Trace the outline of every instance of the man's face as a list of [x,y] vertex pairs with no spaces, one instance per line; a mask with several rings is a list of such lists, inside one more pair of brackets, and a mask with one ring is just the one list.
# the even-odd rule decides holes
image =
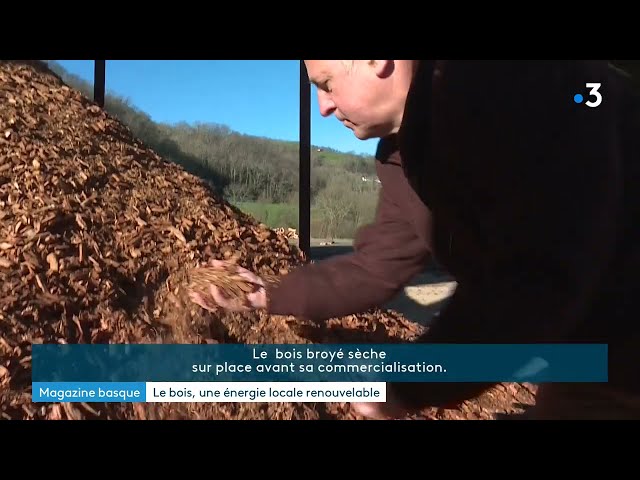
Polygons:
[[304,60],[310,81],[317,86],[320,113],[326,117],[332,114],[348,128],[352,130],[357,138],[363,140],[386,136],[394,132],[396,126],[398,113],[398,100],[392,89],[394,85],[392,76],[393,68],[380,62],[394,62],[387,60],[380,61],[358,60]]

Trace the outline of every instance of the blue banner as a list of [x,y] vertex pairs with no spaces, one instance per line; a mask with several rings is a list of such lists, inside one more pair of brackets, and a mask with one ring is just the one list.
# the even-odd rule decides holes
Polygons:
[[282,345],[249,345],[243,344],[197,345],[164,344],[88,345],[34,344],[32,352],[32,382],[337,382],[606,382],[608,378],[608,345],[578,344],[499,345],[419,344],[313,345],[286,344]]
[[75,403],[84,402],[88,403],[135,402],[146,402],[146,384],[139,382],[115,382],[111,383],[99,382],[92,383],[86,382],[47,382],[43,383],[35,381],[32,385],[32,396],[33,402],[70,402]]

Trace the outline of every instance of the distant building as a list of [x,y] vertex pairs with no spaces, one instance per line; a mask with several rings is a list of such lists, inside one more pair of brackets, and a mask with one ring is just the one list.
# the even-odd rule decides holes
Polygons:
[[[361,176],[361,181],[364,182],[368,182],[371,180],[366,176]],[[378,177],[376,177],[372,180],[376,183],[379,184],[381,184],[381,182]]]

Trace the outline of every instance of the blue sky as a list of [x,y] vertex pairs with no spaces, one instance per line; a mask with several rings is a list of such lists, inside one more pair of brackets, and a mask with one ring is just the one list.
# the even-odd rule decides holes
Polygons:
[[[135,106],[149,115],[154,121],[172,123],[183,122],[192,123],[201,122],[223,124],[241,133],[283,140],[299,141],[299,60],[106,60],[106,92],[126,97]],[[311,122],[311,144],[332,148],[341,151],[374,155],[377,140],[361,141],[333,117],[323,118],[319,113],[314,85],[311,92],[312,115]],[[92,83],[94,65],[92,60],[57,60],[65,69]]]

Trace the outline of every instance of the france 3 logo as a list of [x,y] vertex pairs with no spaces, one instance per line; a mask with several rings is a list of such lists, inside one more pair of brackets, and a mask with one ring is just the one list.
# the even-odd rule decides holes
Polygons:
[[577,93],[573,96],[575,104],[580,104],[585,103],[583,104],[591,108],[595,108],[599,106],[603,101],[603,97],[600,91],[599,91],[602,85],[601,83],[585,83],[586,87],[588,91],[587,96],[588,100],[585,101],[585,97],[581,93]]

